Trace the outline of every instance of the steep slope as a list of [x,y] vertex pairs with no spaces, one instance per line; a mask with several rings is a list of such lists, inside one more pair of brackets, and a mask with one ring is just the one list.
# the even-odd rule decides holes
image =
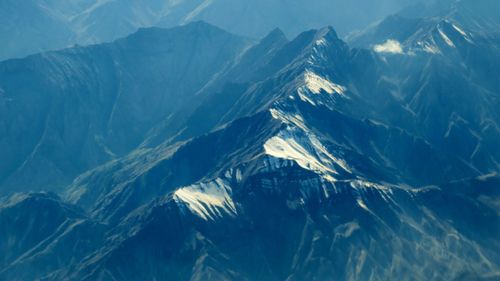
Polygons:
[[160,121],[198,98],[194,95],[221,71],[229,65],[247,44],[246,40],[199,21],[183,27],[166,30],[154,28],[141,30],[127,38],[108,44],[72,49],[32,56],[24,59],[4,61],[0,66],[0,156],[4,160],[0,166],[1,191],[8,189],[23,190],[58,189],[79,173],[116,157],[124,155],[139,145],[148,131]]

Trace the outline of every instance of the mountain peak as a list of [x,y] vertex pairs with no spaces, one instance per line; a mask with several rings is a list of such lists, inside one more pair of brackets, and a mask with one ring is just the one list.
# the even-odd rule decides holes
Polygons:
[[317,35],[321,37],[329,38],[334,39],[339,39],[338,35],[334,28],[331,26],[327,26],[318,30]]
[[276,28],[274,29],[266,35],[262,41],[270,40],[274,41],[281,40],[288,40],[286,36],[283,31],[279,28]]
[[313,40],[314,45],[326,45],[329,43],[335,42],[339,40],[339,38],[336,32],[333,27],[329,26],[328,26],[318,30],[315,34]]
[[198,21],[196,21],[190,22],[184,25],[182,25],[182,27],[199,29],[204,30],[214,30],[214,29],[223,31],[223,30],[216,26],[206,22],[207,21],[200,20]]

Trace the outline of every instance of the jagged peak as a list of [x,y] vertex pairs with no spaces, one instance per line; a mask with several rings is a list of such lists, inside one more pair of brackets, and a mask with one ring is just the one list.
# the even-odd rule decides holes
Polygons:
[[261,41],[274,40],[272,41],[281,40],[288,40],[288,39],[284,33],[280,28],[275,28],[266,35]]
[[290,41],[288,39],[282,30],[278,28],[275,28],[258,42],[255,46],[271,46],[277,44],[281,45],[286,43]]
[[224,32],[228,32],[224,30],[203,20],[198,20],[200,21],[196,21],[190,22],[184,25],[182,25],[179,27],[190,28],[205,30],[216,30]]
[[308,44],[313,44],[318,43],[317,41],[322,39],[329,42],[333,41],[340,40],[334,28],[330,26],[326,26],[326,27],[319,29],[313,29],[306,31],[303,32],[293,39],[291,42],[302,42]]
[[317,38],[334,39],[339,39],[337,32],[335,30],[332,26],[327,26],[323,28],[322,28],[317,31],[316,36]]

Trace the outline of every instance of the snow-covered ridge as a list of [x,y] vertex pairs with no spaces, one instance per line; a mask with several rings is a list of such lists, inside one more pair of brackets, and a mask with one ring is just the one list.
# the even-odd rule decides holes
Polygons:
[[473,40],[471,35],[465,31],[456,24],[448,21],[445,21],[438,24],[433,30],[418,41],[411,48],[411,52],[424,52],[434,54],[442,54],[446,53],[445,48],[455,49],[460,40],[464,40],[471,44],[474,44]]
[[345,95],[346,88],[340,85],[334,83],[309,70],[307,70],[304,75],[305,85],[311,92],[315,94],[319,94],[323,91],[329,94],[334,94]]
[[339,98],[348,98],[346,94],[347,88],[341,85],[334,83],[328,79],[310,70],[306,70],[299,80],[300,85],[297,90],[297,94],[299,98],[303,101],[311,104],[315,106],[319,105],[323,105],[327,107],[332,107],[335,105],[335,101]]
[[201,183],[178,189],[174,194],[174,200],[180,204],[186,205],[192,213],[205,220],[215,220],[224,216],[225,215],[235,216],[237,213],[236,208],[231,196],[232,190],[228,183],[222,179],[217,179],[213,181],[205,183]]
[[[411,36],[397,39],[390,37],[383,38],[383,40],[371,46],[371,49],[376,53],[383,55],[406,55],[413,56],[419,53],[438,54],[443,55],[460,46],[464,41],[470,44],[474,44],[473,38],[473,34],[466,31],[456,22],[448,20],[443,20],[438,22],[434,22],[414,30]],[[393,34],[389,34],[386,36],[390,36]]]
[[455,24],[451,24],[454,30],[458,32],[462,37],[470,43],[474,43],[472,39],[470,34],[466,32],[461,28],[459,27]]
[[328,44],[325,38],[319,38],[321,39],[317,39],[315,42],[315,45],[318,46],[327,46]]
[[342,172],[351,173],[351,170],[345,162],[345,161],[335,156],[325,147],[317,136],[306,126],[302,117],[297,114],[291,114],[275,108],[270,110],[274,118],[284,123],[288,126],[275,136],[266,141],[264,145],[264,150],[267,155],[279,159],[290,160],[307,170],[314,172],[320,175],[325,179],[329,181],[335,181],[335,176]]
[[453,42],[448,36],[449,35],[445,34],[441,28],[438,28],[438,31],[440,35],[447,45],[453,48],[455,48],[455,44]]
[[305,140],[297,140],[292,134],[288,134],[284,130],[281,134],[270,139],[265,143],[264,147],[266,154],[274,157],[293,161],[303,168],[309,170],[322,174],[329,179],[334,180],[328,175],[333,174],[337,174],[337,172],[328,166],[322,163],[322,162],[316,154],[315,148],[311,147],[313,151],[309,148],[310,144]]

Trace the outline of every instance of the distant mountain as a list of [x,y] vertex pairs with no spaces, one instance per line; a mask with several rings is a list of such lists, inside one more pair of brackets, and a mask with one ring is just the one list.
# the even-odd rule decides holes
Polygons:
[[482,0],[478,1],[470,0],[460,0],[462,1],[453,0],[433,1],[426,1],[418,2],[414,5],[404,9],[398,14],[400,14],[406,17],[437,17],[451,19],[461,22],[464,27],[473,31],[483,31],[487,29],[491,31],[495,30],[498,32],[500,21],[500,17],[496,11],[500,8],[498,1],[492,0]]
[[67,46],[72,36],[72,31],[66,24],[65,19],[53,12],[47,11],[40,1],[26,1],[2,0],[0,3],[0,42],[2,42],[0,49],[0,60],[36,53],[41,51],[61,48]]
[[[276,27],[282,28],[289,36],[294,36],[306,29],[319,27],[331,24],[335,26],[344,34],[353,30],[362,28],[368,24],[400,9],[413,2],[408,0],[380,0],[376,2],[365,0],[344,1],[340,0],[291,1],[285,0],[260,0],[251,2],[242,0],[209,0],[149,0],[145,1],[129,0],[79,0],[63,1],[57,0],[27,1],[0,0],[0,39],[3,43],[0,49],[0,60],[21,57],[42,51],[65,48],[77,44],[84,45],[107,42],[129,35],[142,27],[160,26],[169,27],[201,20],[214,24],[234,33],[249,37],[260,38]],[[358,7],[364,7],[363,12]]]
[[[364,30],[350,34],[347,39],[351,45],[357,46],[368,47],[367,43],[376,44],[388,39],[398,39],[401,43],[411,39],[413,45],[425,40],[427,39],[422,36],[427,36],[429,33],[443,31],[443,28],[452,33],[445,36],[455,36],[459,41],[461,37],[467,38],[470,44],[472,38],[468,37],[465,31],[469,31],[469,36],[474,35],[479,40],[489,39],[498,41],[500,29],[500,16],[497,15],[495,7],[500,5],[497,1],[487,0],[474,1],[470,0],[457,1],[453,0],[433,2],[427,4],[419,3],[409,8],[390,16],[378,23]],[[437,34],[442,38],[431,38],[437,43],[446,39],[441,34]],[[444,45],[450,45],[447,39]],[[431,42],[421,42],[421,44]],[[436,46],[428,46],[432,48]]]
[[[256,37],[262,36],[276,26],[290,36],[294,36],[306,29],[317,28],[327,25],[334,25],[343,35],[355,29],[362,28],[368,24],[389,14],[397,11],[413,2],[404,0],[380,0],[376,2],[363,0],[344,1],[338,0],[295,1],[277,0],[258,0],[250,2],[242,0],[217,0],[213,1],[204,1],[187,15],[183,20],[188,21],[193,19],[204,20],[235,33]],[[360,11],[359,7],[363,7],[364,12]]]
[[[33,193],[24,195],[18,195],[3,203],[0,209],[0,217],[1,237],[0,248],[4,254],[0,259],[0,264],[2,268],[2,275],[9,270],[11,264],[26,266],[27,270],[21,276],[25,279],[37,279],[41,271],[55,270],[71,259],[81,259],[89,251],[93,250],[94,245],[102,243],[102,237],[107,227],[89,219],[81,209],[62,202],[57,195],[44,193]],[[19,274],[15,279],[22,278]],[[4,277],[0,277],[2,281]]]
[[[21,146],[15,143],[45,120],[50,133],[33,151],[46,162],[25,158],[34,171],[46,171],[49,161],[63,168],[78,167],[83,173],[56,195],[41,192],[16,194],[0,199],[0,250],[9,253],[0,259],[0,280],[133,280],[270,280],[350,280],[497,280],[500,276],[500,107],[499,42],[493,25],[469,25],[471,17],[482,15],[481,11],[467,13],[467,18],[451,17],[462,0],[431,14],[393,15],[344,42],[331,26],[307,31],[290,40],[277,28],[257,43],[244,40],[202,22],[168,30],[146,29],[115,43],[67,50],[1,63],[10,75],[0,82],[4,108],[18,98],[23,110],[7,111],[0,119],[7,133],[5,154]],[[8,192],[35,189],[41,178],[27,169],[25,174],[13,174],[3,185],[12,188]],[[54,94],[50,118],[39,118],[29,101],[38,102],[35,90],[44,89]],[[73,147],[85,148],[91,145],[66,141],[92,139],[86,136],[103,136],[87,143],[106,148],[80,158],[67,156]],[[104,158],[86,166],[73,164],[93,154]],[[116,93],[107,110],[100,110],[107,93]],[[55,125],[77,118],[84,125]],[[74,139],[63,136],[70,127]],[[73,91],[78,99],[66,99]],[[36,75],[25,75],[34,68]]]
[[0,158],[4,159],[0,165],[0,178],[3,194],[8,190],[55,190],[69,183],[74,177],[88,169],[128,153],[139,146],[148,132],[160,121],[197,99],[196,93],[202,88],[232,61],[247,44],[246,40],[201,22],[197,22],[182,27],[166,30],[153,28],[141,30],[128,37],[109,44],[78,48],[32,56],[18,60],[10,60],[0,64]]

